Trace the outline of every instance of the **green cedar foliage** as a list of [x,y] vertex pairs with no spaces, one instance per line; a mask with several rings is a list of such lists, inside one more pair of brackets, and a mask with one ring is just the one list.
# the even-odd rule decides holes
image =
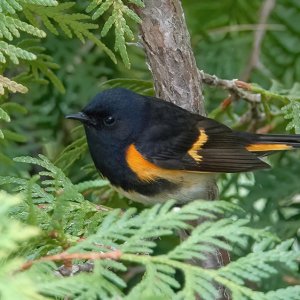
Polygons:
[[[97,19],[110,9],[111,9],[110,17],[108,18],[103,27],[101,33],[102,37],[106,36],[109,30],[114,26],[115,28],[115,45],[114,49],[119,52],[126,66],[130,68],[130,63],[128,55],[126,50],[126,46],[125,42],[127,36],[130,40],[134,40],[134,36],[133,32],[127,24],[126,21],[126,17],[132,20],[137,23],[141,23],[141,20],[137,14],[126,5],[123,2],[123,0],[104,0],[106,1],[98,0],[92,0],[86,10],[89,13],[93,11],[92,19]],[[128,0],[128,3],[134,4],[139,7],[144,7],[144,3],[140,0]]]
[[12,196],[2,191],[0,193],[0,293],[2,299],[35,299],[40,300],[45,298],[39,294],[37,287],[31,277],[24,273],[15,273],[23,262],[25,262],[25,258],[20,255],[16,254],[21,245],[34,236],[36,236],[40,233],[36,227],[28,226],[10,218],[8,214],[10,209],[20,204],[22,197],[19,195]]
[[[116,63],[115,54],[105,46],[91,31],[99,27],[97,24],[93,23],[89,15],[81,13],[73,13],[68,11],[75,5],[75,2],[70,2],[60,3],[54,0],[42,0],[38,1],[28,0],[17,1],[13,0],[3,0],[0,5],[0,63],[6,63],[7,57],[15,64],[19,64],[20,59],[27,61],[36,60],[38,56],[36,52],[26,50],[12,43],[13,39],[21,37],[21,32],[24,32],[35,37],[42,38],[46,37],[46,30],[55,35],[63,33],[69,38],[75,36],[84,43],[86,38],[94,43],[108,55]],[[136,22],[140,22],[140,17],[120,0],[107,0],[105,1],[92,1],[86,9],[90,14],[93,10],[92,17],[93,20],[97,19],[111,7],[112,7],[111,15],[105,23],[100,35],[104,37],[114,24],[116,37],[115,50],[120,52],[122,59],[128,68],[130,64],[126,49],[126,44],[125,35],[132,40],[134,39],[134,34],[127,24],[125,16]],[[6,81],[0,80],[0,91],[3,96],[5,87],[11,91],[25,92],[25,88],[7,79]],[[137,0],[128,2],[143,8],[142,1]],[[44,30],[40,30],[41,24],[44,25]],[[48,77],[52,83],[55,78]]]
[[[160,297],[166,299],[192,299],[197,295],[209,300],[215,299],[218,294],[214,283],[218,283],[227,288],[235,299],[282,299],[282,294],[287,299],[295,299],[300,290],[298,286],[266,292],[260,291],[260,285],[280,272],[280,265],[287,273],[297,270],[297,259],[300,253],[291,248],[292,240],[281,242],[267,231],[249,228],[247,219],[236,219],[233,215],[237,210],[241,214],[240,208],[227,202],[219,201],[214,202],[196,201],[176,209],[172,201],[138,212],[133,208],[123,211],[116,209],[111,211],[103,210],[83,198],[83,192],[95,187],[100,188],[107,185],[106,181],[83,182],[75,186],[60,170],[42,155],[40,158],[22,157],[16,159],[17,162],[36,164],[44,168],[39,173],[39,177],[35,176],[27,180],[18,178],[4,177],[0,179],[0,184],[13,184],[17,191],[23,191],[24,202],[20,203],[6,201],[7,195],[1,194],[0,253],[5,259],[0,262],[1,275],[6,279],[7,272],[12,272],[11,284],[28,284],[23,290],[13,289],[11,285],[0,285],[1,292],[5,300],[20,297],[30,299],[28,294],[32,297],[56,297],[60,299],[68,296],[74,299],[109,299],[120,296],[130,299],[140,299]],[[18,271],[25,257],[36,259],[47,254],[61,253],[64,249],[69,254],[80,253],[122,251],[117,261],[106,259],[95,261],[93,272],[76,274],[72,277],[58,278],[54,271],[55,263],[37,263],[29,270]],[[233,252],[245,248],[254,241],[253,248],[248,254],[231,262],[227,265],[216,270],[202,268],[191,264],[192,259],[205,260],[206,254],[215,252],[215,247]],[[154,254],[158,241],[177,232],[179,230],[191,230],[191,235],[184,241],[171,247],[165,254]],[[125,293],[126,283],[120,274],[129,271],[133,264],[142,266],[143,277]],[[194,227],[188,222],[204,217],[206,221]],[[256,289],[252,289],[244,284],[249,281],[256,284]],[[21,221],[31,226],[16,230]],[[183,274],[185,281],[174,275],[179,271]],[[20,221],[10,221],[8,215],[12,215]],[[35,278],[34,287],[31,281]],[[221,215],[225,216],[221,219],[217,218]],[[76,264],[85,262],[78,260]]]
[[[55,0],[5,0],[0,2],[0,106],[1,110],[0,119],[8,123],[9,114],[11,113],[4,109],[9,96],[8,92],[13,93],[28,93],[28,88],[32,83],[41,84],[46,84],[50,83],[61,93],[65,93],[65,88],[63,83],[56,73],[60,66],[54,62],[52,57],[46,54],[46,49],[41,45],[41,40],[52,34],[57,36],[64,35],[70,39],[77,38],[83,43],[89,41],[93,43],[116,63],[116,59],[114,53],[97,37],[97,30],[100,26],[93,21],[98,14],[94,13],[90,16],[84,13],[79,13],[75,6],[75,2],[59,2]],[[124,14],[137,22],[139,20],[136,14],[124,4],[120,1],[112,3],[107,2],[106,6],[113,6],[112,17],[114,21],[116,29],[116,50],[119,50],[122,58],[126,66],[129,67],[129,62],[126,50],[125,39],[122,32],[128,35],[133,39],[133,34],[127,24],[123,15]],[[5,138],[9,140],[18,141],[26,140],[13,130],[2,130],[0,127],[0,139]],[[85,9],[90,13],[99,3],[95,2],[92,7],[92,3]],[[143,6],[142,2],[138,1],[129,1],[131,4]],[[8,157],[1,151],[1,156],[2,160],[9,161]],[[9,77],[3,74],[15,74]],[[14,113],[14,109],[11,105],[10,110]],[[28,36],[36,39],[28,39]],[[14,66],[18,64],[18,69]],[[105,25],[108,31],[109,28]],[[99,9],[103,8],[101,5]]]

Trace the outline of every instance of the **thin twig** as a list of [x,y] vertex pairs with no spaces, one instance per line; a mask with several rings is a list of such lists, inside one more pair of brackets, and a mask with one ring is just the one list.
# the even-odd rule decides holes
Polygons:
[[250,85],[242,81],[236,79],[230,80],[221,79],[214,75],[212,75],[205,73],[201,70],[199,70],[199,73],[204,83],[209,85],[216,86],[220,87],[227,90],[232,94],[238,98],[242,98],[251,103],[260,103],[261,101],[261,95],[257,93],[253,93],[248,91],[246,91],[250,89]]
[[108,259],[119,260],[123,252],[117,250],[105,253],[94,252],[80,253],[69,253],[63,252],[59,254],[48,256],[42,257],[38,259],[34,260],[28,261],[21,266],[19,270],[19,271],[23,271],[29,269],[33,264],[41,262],[50,261],[71,261],[75,259],[86,260]]
[[257,67],[259,64],[259,58],[263,39],[267,30],[266,23],[275,5],[276,0],[265,0],[261,8],[260,15],[260,17],[258,23],[260,25],[259,29],[255,31],[254,38],[254,42],[252,48],[251,54],[246,68],[241,76],[242,81],[248,81],[251,73],[253,69]]

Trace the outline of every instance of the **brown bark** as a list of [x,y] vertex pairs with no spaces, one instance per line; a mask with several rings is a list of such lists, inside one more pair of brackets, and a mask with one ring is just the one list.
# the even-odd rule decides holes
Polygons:
[[157,97],[167,100],[190,111],[205,115],[204,102],[201,89],[202,83],[191,47],[189,33],[186,26],[183,12],[180,1],[164,0],[145,0],[145,9],[139,9],[138,13],[142,19],[141,28],[141,36],[149,64],[150,69],[153,75],[156,93]]
[[[197,68],[195,58],[191,49],[190,36],[186,25],[180,0],[146,0],[144,9],[136,9],[142,20],[140,28],[141,38],[147,57],[150,70],[153,76],[156,94],[157,97],[164,99],[195,113],[205,115],[204,100],[202,93],[202,79],[201,74]],[[208,254],[206,260],[200,263],[203,267],[210,268],[218,268],[228,262],[229,256],[227,252],[217,249],[214,255]],[[206,187],[207,191],[212,191],[208,195],[209,200],[216,199],[218,194],[215,182],[208,182]],[[219,299],[228,299],[228,297],[223,289],[219,286],[220,294]],[[205,220],[199,220],[200,223]]]

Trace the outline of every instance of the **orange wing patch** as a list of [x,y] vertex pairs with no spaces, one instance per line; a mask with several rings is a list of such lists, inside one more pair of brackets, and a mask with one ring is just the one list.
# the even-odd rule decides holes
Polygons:
[[195,143],[193,144],[191,148],[188,152],[189,155],[197,162],[201,162],[202,158],[202,156],[198,154],[199,151],[208,140],[208,135],[206,134],[204,129],[200,129],[199,132],[199,136]]
[[141,153],[137,150],[134,144],[131,144],[128,148],[126,152],[126,160],[129,167],[138,177],[142,181],[150,182],[155,180],[159,178],[163,178],[172,181],[182,174],[182,172],[178,170],[162,169],[164,168],[159,167],[145,159]]
[[273,151],[288,150],[293,149],[293,147],[285,144],[251,144],[246,147],[247,150],[252,152],[267,151]]

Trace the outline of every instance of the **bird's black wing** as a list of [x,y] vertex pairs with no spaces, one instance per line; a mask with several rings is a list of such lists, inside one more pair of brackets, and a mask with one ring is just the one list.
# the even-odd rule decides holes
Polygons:
[[169,111],[165,106],[162,110],[156,109],[155,113],[149,124],[144,130],[142,135],[136,143],[137,150],[149,161],[161,168],[175,170],[184,170],[198,172],[224,172],[228,173],[249,171],[268,167],[270,166],[258,158],[256,154],[246,149],[249,142],[246,137],[237,134],[229,128],[211,119],[202,117],[177,108],[172,105]]

